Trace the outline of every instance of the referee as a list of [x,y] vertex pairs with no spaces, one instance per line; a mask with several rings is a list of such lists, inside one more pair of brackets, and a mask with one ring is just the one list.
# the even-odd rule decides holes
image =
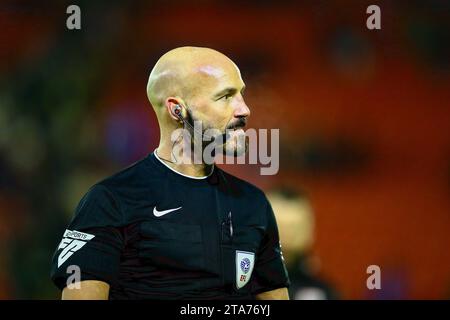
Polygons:
[[[176,148],[182,142],[172,139],[172,132],[183,128],[196,135],[194,122],[201,121],[203,134],[206,129],[215,129],[221,132],[232,130],[222,147],[227,154],[242,154],[247,148],[241,137],[250,111],[243,98],[244,84],[237,66],[226,56],[212,49],[195,47],[181,47],[168,52],[159,59],[151,72],[147,87],[148,98],[156,113],[160,128],[160,144],[154,152],[127,168],[95,184],[83,197],[53,256],[51,272],[52,281],[62,290],[62,299],[288,299],[287,289],[289,281],[281,251],[276,221],[271,206],[263,192],[254,186],[227,173],[212,164],[187,161],[187,154]],[[71,287],[73,276],[81,281]],[[189,146],[194,149],[195,141]]]

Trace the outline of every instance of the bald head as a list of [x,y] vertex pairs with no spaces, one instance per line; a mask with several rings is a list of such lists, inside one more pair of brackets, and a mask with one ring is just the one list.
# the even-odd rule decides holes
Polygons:
[[199,94],[202,88],[206,86],[212,87],[217,81],[231,73],[239,73],[240,78],[239,69],[230,59],[223,54],[213,49],[200,47],[181,47],[172,50],[164,54],[156,63],[150,74],[147,86],[147,94],[150,102],[158,114],[160,108],[164,106],[165,99],[170,96],[188,99],[195,95]]
[[245,135],[243,129],[250,111],[243,98],[245,86],[238,68],[227,56],[213,49],[198,47],[180,47],[165,53],[156,63],[150,74],[147,86],[147,94],[156,114],[160,129],[160,147],[169,149],[174,147],[173,138],[181,128],[188,129],[193,135],[195,123],[200,124],[202,132],[212,129],[221,132],[223,137],[227,129],[241,129],[234,133],[227,135],[227,139],[223,146],[227,154],[242,154],[246,149],[245,139],[238,139]]

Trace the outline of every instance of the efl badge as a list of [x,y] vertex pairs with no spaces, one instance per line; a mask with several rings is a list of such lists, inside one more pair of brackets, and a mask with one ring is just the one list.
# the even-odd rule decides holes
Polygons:
[[247,284],[251,277],[252,272],[254,267],[254,263],[255,257],[254,253],[250,252],[236,250],[236,285],[238,289],[242,288]]

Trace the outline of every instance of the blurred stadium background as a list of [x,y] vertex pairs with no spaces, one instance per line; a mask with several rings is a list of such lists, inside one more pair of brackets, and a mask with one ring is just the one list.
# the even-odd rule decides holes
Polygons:
[[[143,157],[157,146],[159,133],[155,117],[145,94],[148,73],[160,55],[176,46],[191,45],[212,47],[230,56],[240,67],[247,85],[246,99],[252,110],[250,128],[280,128],[280,172],[274,176],[260,176],[258,166],[234,166],[226,169],[266,190],[283,187],[307,193],[314,212],[315,229],[313,246],[317,276],[333,286],[341,299],[433,299],[450,298],[450,1],[286,1],[255,0],[251,1],[162,1],[46,1],[2,1],[0,5],[0,299],[28,298],[52,299],[60,296],[49,280],[50,258],[80,197],[96,181]],[[371,4],[380,5],[382,14],[382,30],[372,32],[366,28],[366,7]],[[71,3],[81,7],[82,30],[69,32],[66,27],[66,8]],[[380,265],[382,273],[382,290],[369,291],[366,287],[366,268],[373,264]]]

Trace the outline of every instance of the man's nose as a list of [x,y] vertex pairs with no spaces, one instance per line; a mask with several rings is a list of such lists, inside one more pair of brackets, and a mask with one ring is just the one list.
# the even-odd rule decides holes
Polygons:
[[240,99],[239,103],[236,106],[234,116],[238,118],[241,117],[249,117],[251,113],[249,108],[243,99]]

